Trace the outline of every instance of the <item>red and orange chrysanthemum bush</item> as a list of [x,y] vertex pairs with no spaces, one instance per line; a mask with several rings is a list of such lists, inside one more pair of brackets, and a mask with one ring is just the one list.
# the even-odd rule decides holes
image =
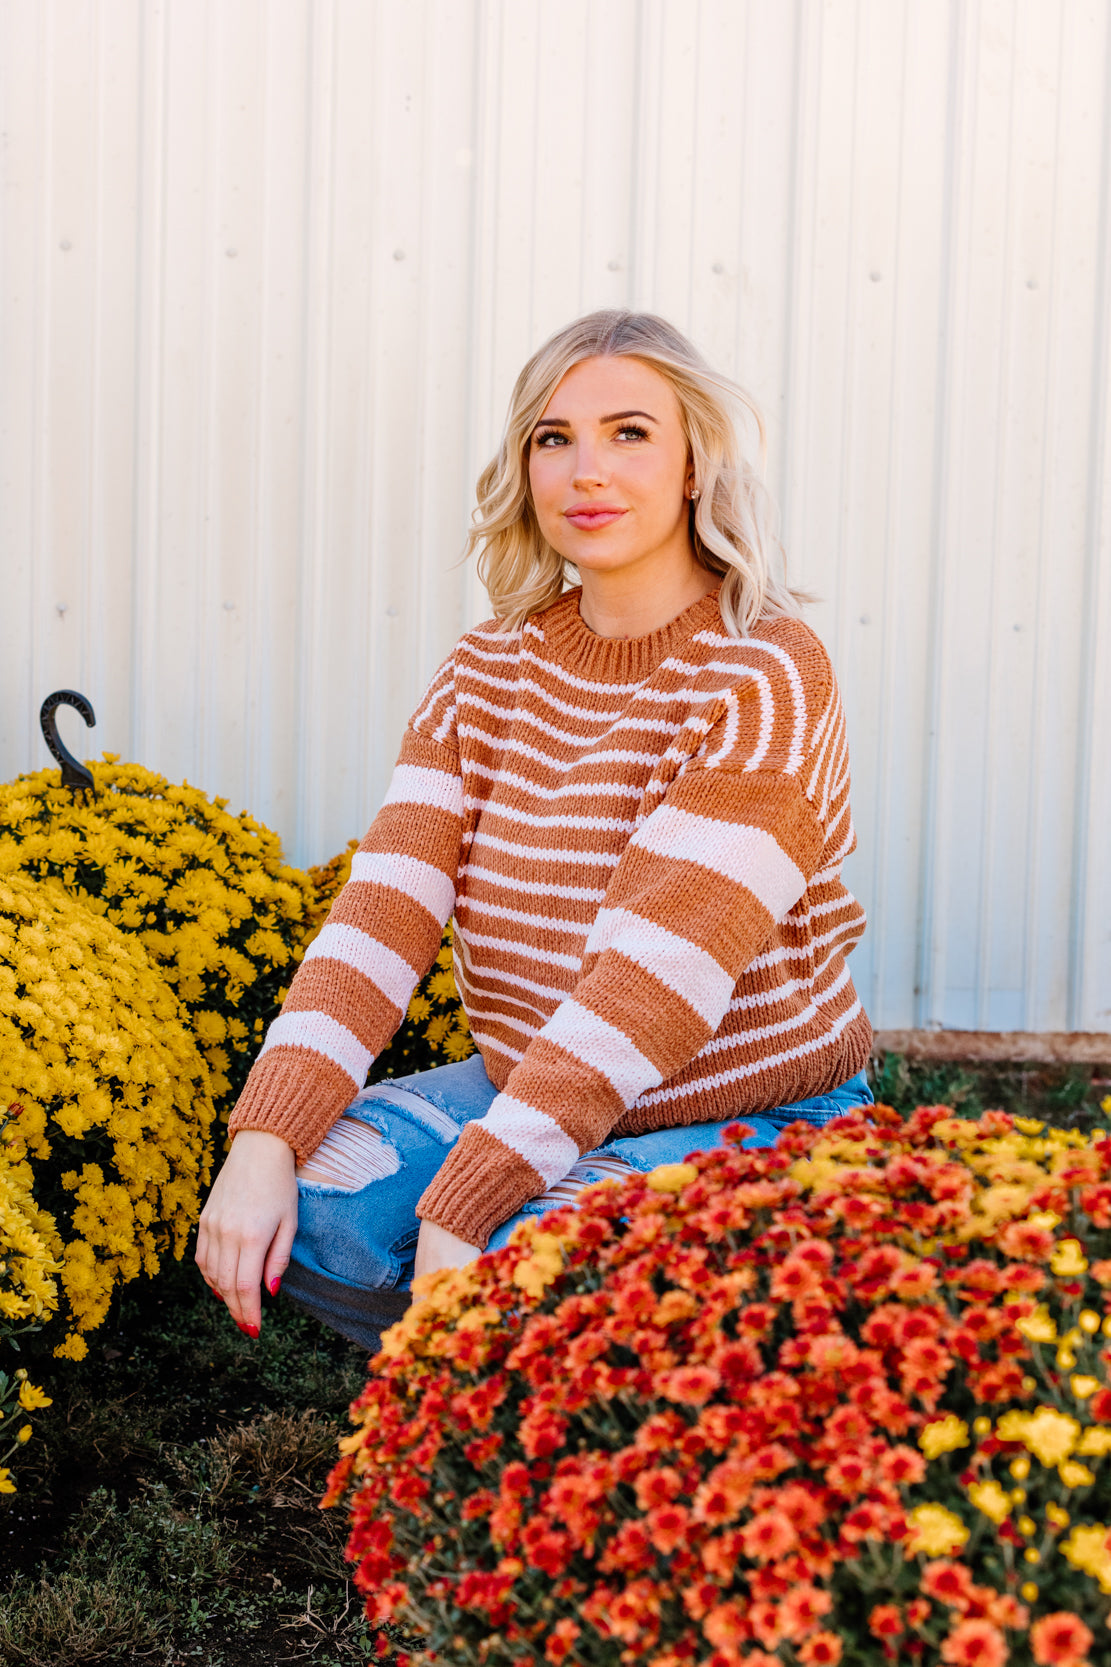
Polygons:
[[1059,1131],[997,1112],[963,1122],[943,1108],[920,1108],[907,1120],[883,1106],[816,1130],[795,1124],[772,1150],[744,1150],[737,1142],[619,1185],[604,1182],[467,1268],[432,1275],[411,1312],[386,1335],[325,1502],[350,1498],[350,1555],[371,1616],[443,1661],[783,1667],[916,1662],[925,1667],[1094,1667],[1111,1659],[1111,1347],[1111,1137]]

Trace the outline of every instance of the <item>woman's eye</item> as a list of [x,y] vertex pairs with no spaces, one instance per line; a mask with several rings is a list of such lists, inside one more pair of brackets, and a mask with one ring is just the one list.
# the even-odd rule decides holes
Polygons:
[[535,448],[554,449],[553,443],[557,442],[561,444],[566,443],[566,436],[557,430],[548,430],[535,435],[533,442]]
[[618,431],[618,438],[632,438],[636,440],[644,440],[649,437],[648,431],[638,425],[626,424],[621,427]]

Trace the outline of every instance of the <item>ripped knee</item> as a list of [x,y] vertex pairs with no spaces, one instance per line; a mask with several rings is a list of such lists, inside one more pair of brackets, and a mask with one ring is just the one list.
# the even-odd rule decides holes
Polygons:
[[355,1191],[374,1181],[387,1178],[401,1169],[401,1159],[396,1149],[376,1127],[344,1114],[335,1123],[310,1158],[296,1169],[297,1180]]

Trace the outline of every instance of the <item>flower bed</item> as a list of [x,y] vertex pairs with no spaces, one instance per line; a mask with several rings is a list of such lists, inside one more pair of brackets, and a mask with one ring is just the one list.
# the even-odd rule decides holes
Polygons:
[[882,1106],[817,1131],[796,1124],[771,1151],[727,1147],[627,1182],[588,1188],[579,1207],[525,1226],[506,1249],[424,1282],[423,1299],[385,1338],[326,1499],[351,1503],[350,1554],[386,1655],[397,1623],[443,1660],[462,1662],[643,1663],[656,1667],[915,1662],[927,1667],[1095,1667],[1110,1655],[1111,1355],[1111,1142],[991,1112],[975,1124],[923,1107],[906,1120]]
[[165,1252],[180,1257],[200,1209],[200,1188],[209,1179],[212,1105],[207,1093],[208,1072],[171,989],[150,963],[140,943],[72,898],[58,885],[16,875],[0,882],[0,1102],[13,1119],[0,1146],[0,1202],[4,1203],[0,1311],[12,1320],[46,1321],[58,1304],[56,1355],[80,1359],[86,1354],[85,1334],[104,1320],[114,1287],[143,1273],[155,1273]]
[[122,930],[135,935],[184,1008],[209,1070],[209,1091],[219,1113],[227,1116],[300,959],[313,924],[314,890],[308,875],[283,863],[279,837],[245,813],[231,816],[224,801],[109,755],[89,765],[95,781],[95,795],[76,799],[62,786],[59,770],[43,770],[0,785],[0,875],[59,880],[69,894]]

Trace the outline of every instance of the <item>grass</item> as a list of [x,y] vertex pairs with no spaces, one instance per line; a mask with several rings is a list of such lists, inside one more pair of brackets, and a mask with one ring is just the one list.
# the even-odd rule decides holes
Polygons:
[[[89,1359],[77,1366],[44,1361],[35,1376],[54,1396],[54,1406],[35,1416],[35,1439],[19,1458],[18,1493],[0,1503],[0,1661],[4,1667],[132,1667],[268,1667],[301,1662],[334,1667],[366,1662],[371,1644],[360,1601],[345,1578],[343,1517],[316,1508],[348,1408],[365,1381],[365,1354],[281,1301],[268,1306],[260,1341],[243,1339],[187,1262],[125,1289],[109,1321],[92,1336]],[[889,1055],[872,1066],[876,1096],[902,1110],[940,1102],[972,1117],[992,1105],[1070,1127],[1091,1127],[1111,1086],[1083,1068],[920,1066]]]

